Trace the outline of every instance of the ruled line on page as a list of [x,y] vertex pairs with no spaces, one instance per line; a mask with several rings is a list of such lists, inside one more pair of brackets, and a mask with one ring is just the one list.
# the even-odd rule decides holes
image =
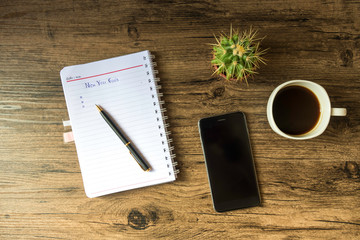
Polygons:
[[[122,89],[126,89],[137,88],[139,85],[139,81],[141,81],[145,82],[144,75],[145,71],[140,69],[135,70],[137,71],[130,71],[126,73],[117,74],[113,75],[110,79],[114,79],[116,78],[120,81],[114,82],[111,84],[119,85],[123,83],[123,82],[127,82],[125,87],[124,85]],[[67,92],[72,94],[83,93],[84,85],[85,87],[87,82],[77,82],[75,83],[67,84],[69,88]],[[97,83],[97,86],[90,88],[88,86],[87,90],[92,91],[101,92],[101,86],[99,89],[99,83],[96,82],[99,81],[109,80],[109,78],[100,78],[96,80],[93,80],[89,83],[96,83],[95,86]]]
[[144,66],[142,65],[136,65],[138,66],[134,66],[130,67],[117,70],[109,72],[104,73],[91,76],[75,79],[65,81],[67,82],[71,82],[87,79],[100,76],[106,75],[114,73],[123,71],[136,68]]

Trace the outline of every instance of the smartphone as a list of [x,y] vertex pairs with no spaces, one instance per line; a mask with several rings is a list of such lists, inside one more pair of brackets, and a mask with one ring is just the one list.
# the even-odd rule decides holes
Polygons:
[[215,211],[221,212],[260,205],[261,201],[249,137],[245,114],[242,112],[236,112],[223,115],[204,118],[199,121],[199,128],[202,146],[203,149],[213,204]]

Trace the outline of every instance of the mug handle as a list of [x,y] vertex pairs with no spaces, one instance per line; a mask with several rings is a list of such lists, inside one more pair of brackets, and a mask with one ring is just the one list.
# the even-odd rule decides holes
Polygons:
[[347,114],[347,109],[345,108],[331,108],[331,116],[346,116]]

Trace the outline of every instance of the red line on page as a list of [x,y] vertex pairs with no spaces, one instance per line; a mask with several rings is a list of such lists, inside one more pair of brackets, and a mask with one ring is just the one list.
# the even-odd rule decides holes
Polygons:
[[82,80],[95,77],[101,76],[109,74],[118,72],[127,70],[137,68],[142,66],[144,65],[139,65],[135,66],[127,68],[122,69],[109,72],[101,74],[85,77],[77,79],[69,80],[66,82],[70,82]]
[[110,189],[100,191],[96,192],[91,193],[93,194],[98,194],[104,192],[110,191],[123,188],[131,186],[136,185],[147,183],[153,182],[161,180],[164,180],[168,178],[159,178],[161,179],[150,180],[152,181],[147,181],[139,183],[131,184],[123,186]]

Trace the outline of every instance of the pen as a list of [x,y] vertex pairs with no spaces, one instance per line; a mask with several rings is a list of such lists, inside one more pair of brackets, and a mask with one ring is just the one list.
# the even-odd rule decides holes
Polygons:
[[106,113],[99,105],[95,105],[99,111],[99,112],[103,118],[107,123],[110,127],[121,140],[123,142],[130,152],[130,153],[143,170],[149,172],[151,169],[143,159],[136,151],[131,144],[131,142],[126,139],[126,138],[111,120],[109,116]]

